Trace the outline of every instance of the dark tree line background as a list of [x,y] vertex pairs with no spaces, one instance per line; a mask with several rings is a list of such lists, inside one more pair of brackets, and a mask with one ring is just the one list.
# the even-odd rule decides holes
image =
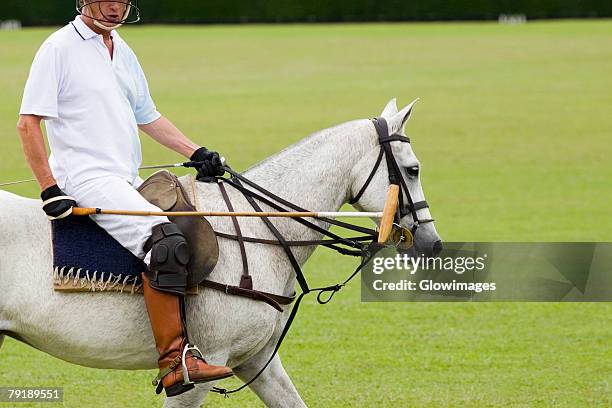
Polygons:
[[[529,19],[598,17],[612,17],[612,0],[407,0],[233,0],[139,0],[143,23],[228,23],[251,22],[332,22],[355,21],[419,21],[442,20],[477,20],[496,19],[501,14],[524,14]],[[75,14],[75,0],[2,0],[0,7],[0,20],[16,19],[21,21],[23,25],[61,25],[72,19]]]

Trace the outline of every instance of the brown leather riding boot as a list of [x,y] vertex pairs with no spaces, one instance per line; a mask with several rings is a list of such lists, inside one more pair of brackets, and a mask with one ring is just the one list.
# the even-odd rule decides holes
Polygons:
[[[194,388],[194,383],[201,383],[226,378],[234,375],[229,367],[208,365],[197,348],[187,344],[183,322],[183,314],[181,306],[182,296],[162,292],[150,287],[148,280],[143,273],[144,286],[144,296],[159,356],[158,363],[160,372],[154,383],[157,387],[157,393],[161,393],[162,388],[166,390],[166,395],[170,397],[179,395]],[[185,365],[187,369],[188,381],[185,381],[182,356],[185,355]]]

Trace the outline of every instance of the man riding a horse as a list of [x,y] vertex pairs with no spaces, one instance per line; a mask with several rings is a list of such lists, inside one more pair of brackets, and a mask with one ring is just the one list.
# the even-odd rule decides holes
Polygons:
[[[40,186],[43,209],[51,220],[69,217],[77,203],[83,207],[123,208],[130,210],[161,211],[141,196],[136,190],[143,181],[138,175],[141,159],[141,147],[138,133],[139,129],[161,144],[199,164],[198,178],[224,175],[223,165],[219,155],[195,144],[157,110],[149,93],[147,81],[135,54],[116,31],[122,24],[139,21],[138,0],[109,1],[103,0],[76,0],[79,16],[45,40],[35,56],[23,95],[18,128],[26,158]],[[149,266],[143,275],[145,300],[159,356],[159,381],[168,396],[179,395],[193,388],[193,384],[221,379],[234,375],[229,367],[207,365],[196,346],[189,344],[186,328],[185,297],[190,250],[182,231],[165,217],[159,217],[91,216],[93,220],[121,244]],[[51,154],[48,160],[40,124],[44,119]]]

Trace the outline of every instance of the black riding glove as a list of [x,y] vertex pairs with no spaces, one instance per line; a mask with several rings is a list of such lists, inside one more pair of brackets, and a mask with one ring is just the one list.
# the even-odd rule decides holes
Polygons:
[[211,181],[216,176],[221,176],[226,172],[223,168],[224,165],[219,154],[213,151],[210,151],[204,147],[201,147],[196,150],[190,158],[191,161],[198,163],[196,167],[198,173],[197,176],[197,180],[202,181]]
[[49,218],[49,219],[54,220],[65,218],[72,214],[72,208],[77,205],[75,200],[71,197],[65,195],[57,185],[53,185],[42,192],[41,197],[43,201],[43,209]]

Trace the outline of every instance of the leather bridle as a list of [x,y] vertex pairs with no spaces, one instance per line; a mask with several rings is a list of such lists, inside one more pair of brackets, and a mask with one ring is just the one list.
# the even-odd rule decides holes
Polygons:
[[[413,227],[410,229],[413,236],[420,225],[433,222],[435,219],[419,219],[417,211],[430,207],[425,200],[416,202],[413,201],[406,183],[392,150],[391,142],[397,141],[406,143],[410,143],[410,139],[405,136],[397,134],[389,135],[389,129],[388,124],[385,118],[374,118],[372,121],[376,129],[380,146],[380,151],[374,166],[364,184],[356,195],[349,202],[351,205],[357,203],[364,193],[369,185],[381,164],[383,156],[385,157],[388,170],[390,184],[398,185],[400,189],[398,206],[399,210],[396,214],[396,224],[400,225],[400,219],[411,213],[413,220]],[[408,202],[405,205],[404,194]]]

